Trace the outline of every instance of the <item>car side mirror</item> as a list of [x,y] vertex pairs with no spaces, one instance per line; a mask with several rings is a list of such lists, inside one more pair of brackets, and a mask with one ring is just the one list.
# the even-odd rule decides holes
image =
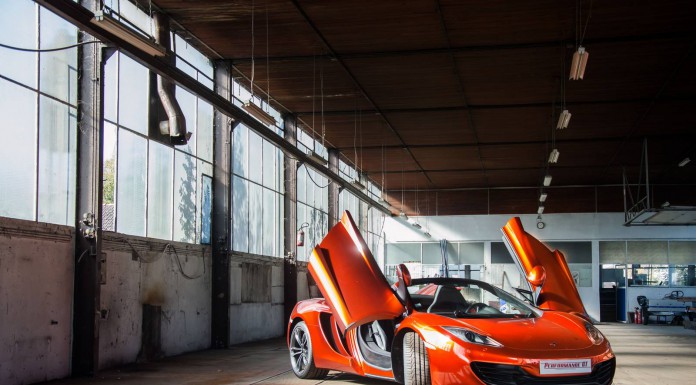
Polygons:
[[531,269],[527,275],[527,279],[532,286],[537,287],[542,287],[545,281],[546,277],[546,272],[543,266],[537,265]]

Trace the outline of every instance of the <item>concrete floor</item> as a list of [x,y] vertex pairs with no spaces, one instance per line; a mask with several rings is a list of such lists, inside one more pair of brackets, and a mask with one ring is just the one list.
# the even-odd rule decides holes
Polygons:
[[[364,378],[332,371],[328,378],[322,381],[299,380],[292,373],[284,341],[279,339],[259,343],[241,345],[225,350],[209,350],[168,358],[160,362],[135,365],[102,372],[96,378],[63,380],[49,382],[44,385],[76,385],[93,384],[108,385],[125,384],[170,385],[309,385],[313,384],[336,385],[354,384],[371,385],[385,385],[394,383]],[[603,324],[598,326],[611,342],[617,357],[617,370],[614,381],[614,385],[687,385],[696,382],[696,331],[685,329],[679,326],[618,324]]]

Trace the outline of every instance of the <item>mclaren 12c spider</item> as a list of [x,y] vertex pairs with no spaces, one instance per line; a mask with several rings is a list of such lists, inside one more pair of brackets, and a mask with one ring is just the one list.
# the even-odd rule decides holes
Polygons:
[[488,385],[535,384],[567,384],[608,385],[612,383],[615,369],[615,357],[607,340],[592,324],[584,308],[570,272],[562,254],[549,249],[524,231],[519,218],[512,218],[503,229],[504,239],[527,278],[530,290],[523,290],[528,298],[511,294],[482,281],[447,277],[412,279],[404,264],[397,267],[398,282],[390,285],[369,251],[350,214],[346,213],[314,250],[309,262],[309,270],[324,298],[303,300],[296,304],[288,324],[288,343],[292,368],[297,377],[320,379],[333,370],[417,385],[483,384]]

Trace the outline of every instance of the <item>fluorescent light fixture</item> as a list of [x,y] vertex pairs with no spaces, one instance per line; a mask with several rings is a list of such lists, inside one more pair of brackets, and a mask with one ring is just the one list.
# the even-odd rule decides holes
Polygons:
[[678,166],[681,167],[683,167],[691,161],[690,158],[687,157],[685,158],[680,162],[679,162]]
[[365,187],[358,179],[354,179],[352,182],[353,185],[357,188],[364,191]]
[[400,218],[407,221],[410,219],[408,217],[402,210],[399,215]]
[[559,151],[557,149],[553,149],[550,154],[548,160],[549,163],[557,163],[560,154]]
[[570,119],[572,115],[567,109],[565,109],[561,112],[557,125],[557,129],[564,129],[568,127]]
[[425,237],[430,238],[432,237],[430,233],[427,231],[425,231],[424,234]]
[[547,187],[550,186],[552,180],[552,176],[548,174],[544,177],[543,184],[543,185]]
[[584,78],[584,74],[586,67],[589,54],[583,46],[579,46],[577,50],[573,55],[573,57],[570,72],[569,80],[580,80]]
[[386,207],[390,207],[391,206],[389,202],[384,198],[381,198],[377,201],[380,203],[384,206]]
[[311,151],[308,153],[308,157],[320,164],[326,166],[327,164],[327,160],[322,157],[317,153],[313,151]]
[[108,11],[100,11],[95,13],[91,23],[114,35],[146,53],[153,56],[165,56],[167,51],[166,48],[156,43],[151,39],[141,34],[115,19]]
[[542,205],[541,204],[538,208],[537,214],[538,213],[540,216],[544,211],[544,206]]
[[250,100],[242,104],[245,111],[258,120],[267,125],[275,125],[276,121],[274,117],[269,114],[260,107],[255,104]]
[[412,219],[411,222],[410,220],[412,226],[416,228],[421,228],[421,225],[419,223],[415,222],[416,221]]
[[548,194],[546,192],[542,192],[540,195],[539,200],[541,202],[545,202],[545,201],[547,198]]

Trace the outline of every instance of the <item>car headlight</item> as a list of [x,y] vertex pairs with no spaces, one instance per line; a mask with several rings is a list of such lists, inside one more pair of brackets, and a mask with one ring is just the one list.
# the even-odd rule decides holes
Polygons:
[[503,345],[491,338],[474,332],[465,328],[453,327],[444,326],[443,328],[461,340],[466,342],[483,345],[497,347],[502,347]]
[[604,337],[600,331],[598,329],[588,322],[585,322],[585,329],[588,337],[596,346],[604,341]]

